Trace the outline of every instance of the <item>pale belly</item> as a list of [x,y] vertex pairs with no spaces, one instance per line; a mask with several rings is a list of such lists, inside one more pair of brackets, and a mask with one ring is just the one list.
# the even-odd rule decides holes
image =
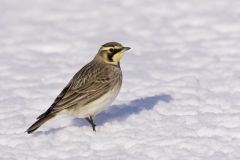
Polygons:
[[76,106],[72,109],[70,111],[71,114],[78,117],[83,118],[91,116],[95,116],[99,113],[105,110],[110,107],[111,104],[118,94],[120,89],[121,88],[117,86],[110,91],[104,95],[102,96],[98,99],[84,106],[80,105]]

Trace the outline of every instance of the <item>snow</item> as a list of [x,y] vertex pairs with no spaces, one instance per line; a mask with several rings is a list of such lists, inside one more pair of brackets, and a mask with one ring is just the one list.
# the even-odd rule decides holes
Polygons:
[[[240,155],[240,52],[240,20],[240,0],[186,0],[182,1],[174,0],[127,0],[115,1],[105,0],[101,1],[93,0],[86,1],[80,0],[21,0],[0,0],[0,10],[1,14],[0,23],[0,82],[0,154],[1,160],[46,160],[64,159],[78,160],[85,159],[92,160],[99,159],[110,160],[114,159],[159,160],[240,160]],[[23,132],[34,122],[36,117],[46,110],[74,74],[83,66],[94,57],[100,45],[110,41],[117,41],[132,48],[130,52],[124,56],[121,63],[124,79],[121,91],[110,110],[96,116],[97,132],[93,132],[87,122],[65,114],[59,116],[42,126],[38,131],[31,135]]]

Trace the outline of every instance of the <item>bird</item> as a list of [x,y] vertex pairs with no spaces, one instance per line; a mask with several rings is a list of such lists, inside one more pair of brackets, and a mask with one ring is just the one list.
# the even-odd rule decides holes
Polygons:
[[125,47],[121,44],[117,42],[109,42],[102,45],[96,55],[92,60],[76,73],[66,86],[55,99],[51,106],[43,113],[37,117],[37,121],[29,127],[26,131],[29,134],[35,131],[46,122],[51,119],[58,115],[64,111],[66,111],[75,116],[79,118],[84,118],[91,126],[93,131],[97,131],[95,130],[96,125],[93,120],[96,115],[105,110],[109,108],[110,105],[119,93],[122,83],[122,73],[120,65],[120,61],[123,55],[127,50],[132,49],[129,47]]

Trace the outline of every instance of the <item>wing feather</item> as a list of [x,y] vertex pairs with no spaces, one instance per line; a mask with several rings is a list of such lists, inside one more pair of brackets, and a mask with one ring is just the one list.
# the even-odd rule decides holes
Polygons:
[[[83,105],[85,105],[97,99],[109,91],[117,82],[119,78],[119,74],[110,75],[107,67],[105,68],[94,66],[93,65],[95,64],[89,63],[78,72],[69,83],[58,96],[55,100],[51,106],[46,112],[53,113],[59,112],[65,109],[71,108],[71,107],[75,106],[80,103]],[[92,68],[93,67],[96,69],[92,70]]]

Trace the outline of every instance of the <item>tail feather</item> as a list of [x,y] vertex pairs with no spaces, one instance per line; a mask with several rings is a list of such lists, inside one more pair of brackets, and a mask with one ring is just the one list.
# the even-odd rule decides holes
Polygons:
[[28,128],[26,132],[29,134],[33,132],[39,128],[39,127],[52,118],[55,117],[55,114],[49,114],[44,116],[43,116],[36,121],[32,126]]
[[50,114],[51,111],[48,109],[47,111],[37,117],[37,119],[41,119],[45,117]]

